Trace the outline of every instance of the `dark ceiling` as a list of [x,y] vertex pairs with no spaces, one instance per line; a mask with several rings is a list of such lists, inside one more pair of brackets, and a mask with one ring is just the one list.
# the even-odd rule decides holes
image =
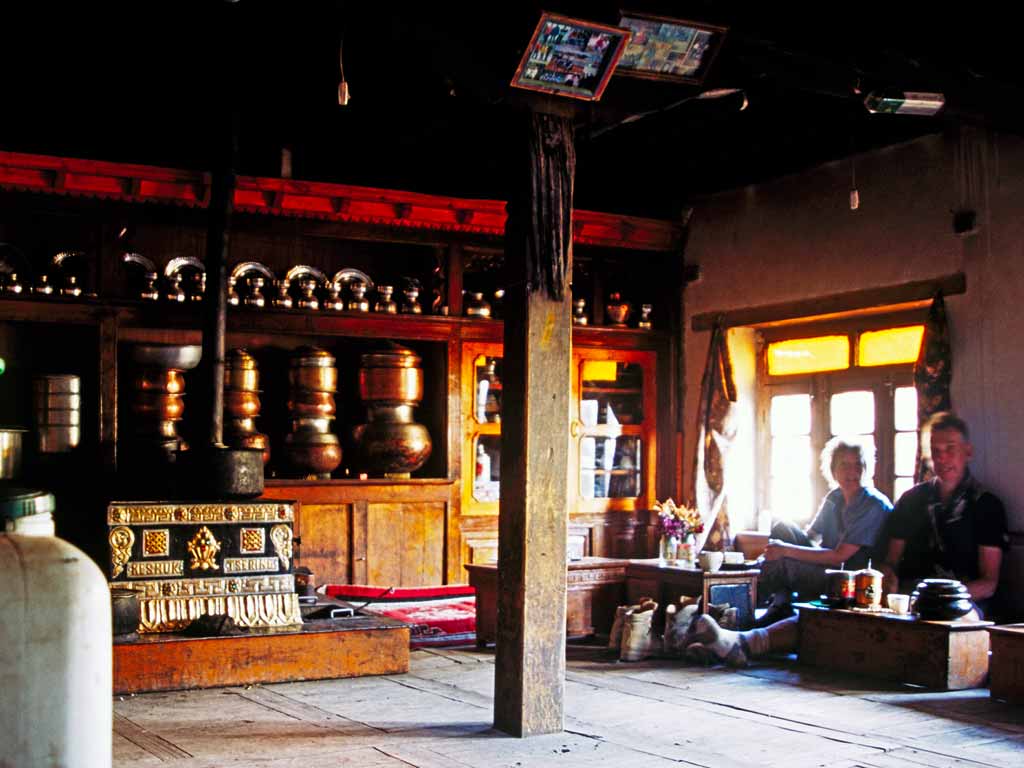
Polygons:
[[[30,18],[8,20],[0,60],[5,76],[0,149],[196,168],[209,167],[213,136],[223,132],[223,105],[236,101],[241,113],[239,171],[255,175],[278,175],[281,146],[293,148],[295,177],[472,197],[505,199],[513,135],[510,128],[523,99],[510,98],[509,82],[542,9],[614,24],[623,2],[482,3],[288,2],[158,1],[102,6],[71,17],[46,6]],[[614,76],[600,103],[576,103],[577,149],[576,204],[584,208],[669,218],[703,195],[807,168],[855,152],[943,130],[956,120],[984,121],[1004,131],[1020,131],[1021,67],[1012,57],[1019,48],[1013,28],[979,4],[952,16],[931,3],[851,3],[636,2],[625,5],[632,10],[725,25],[730,31],[703,87]],[[948,108],[936,118],[869,114],[862,105],[863,93],[884,87],[945,92]],[[750,106],[739,112],[740,98],[686,100],[709,88],[743,88]],[[337,106],[339,42],[343,39],[345,73],[353,98],[347,107]]]

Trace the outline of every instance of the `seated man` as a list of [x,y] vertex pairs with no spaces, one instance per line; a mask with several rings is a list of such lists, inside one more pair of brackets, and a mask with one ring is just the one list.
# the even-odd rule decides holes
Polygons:
[[[801,599],[815,599],[826,591],[825,569],[844,565],[849,570],[860,569],[868,564],[893,505],[885,495],[864,485],[870,458],[866,448],[857,442],[835,437],[827,443],[821,455],[821,471],[833,489],[826,495],[814,520],[806,532],[785,524],[776,524],[765,552],[758,583],[760,594],[772,597],[772,610],[768,616],[778,619],[786,615],[790,594],[796,591]],[[815,546],[811,540],[820,540],[822,546]]]
[[[1005,509],[997,497],[983,489],[966,468],[972,454],[967,423],[952,414],[943,412],[933,416],[922,430],[922,452],[932,462],[935,479],[917,485],[901,496],[890,518],[888,556],[882,569],[886,576],[886,591],[895,591],[898,585],[911,591],[920,578],[937,576],[952,577],[965,583],[979,609],[974,617],[985,617],[998,583],[1003,553],[1008,547]],[[791,653],[797,650],[799,637],[798,617],[793,616],[763,628],[737,632],[722,629],[710,616],[700,616],[691,624],[686,656],[699,661],[722,661],[732,666],[745,666],[748,659],[770,653]]]
[[922,430],[922,453],[931,463],[935,478],[910,488],[899,500],[891,518],[888,553],[882,569],[886,591],[910,593],[922,578],[952,578],[965,583],[981,617],[991,617],[1003,555],[1009,546],[1005,508],[1000,500],[980,484],[970,473],[968,464],[973,452],[966,423],[951,413],[943,412],[934,415]]

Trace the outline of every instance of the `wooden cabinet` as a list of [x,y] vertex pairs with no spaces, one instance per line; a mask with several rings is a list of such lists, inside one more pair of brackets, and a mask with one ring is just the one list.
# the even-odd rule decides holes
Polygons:
[[[347,311],[231,306],[227,317],[227,347],[247,347],[260,364],[262,409],[256,426],[272,438],[266,496],[300,501],[298,561],[323,581],[413,586],[465,581],[464,563],[493,561],[497,550],[496,519],[501,430],[501,321],[463,316],[463,291],[500,286],[504,204],[241,175],[235,196],[231,264],[256,260],[279,278],[301,263],[330,276],[349,266],[367,273],[378,283],[394,284],[399,302],[403,277],[419,281],[422,313],[390,315]],[[67,473],[26,455],[26,476],[49,484],[64,476],[76,491],[58,508],[58,531],[100,560],[106,560],[103,517],[106,501],[119,495],[119,440],[132,421],[126,398],[131,387],[130,346],[139,343],[200,343],[200,302],[141,301],[139,275],[123,256],[138,252],[154,263],[162,295],[168,265],[182,258],[203,259],[209,179],[200,173],[0,152],[0,241],[17,244],[20,285],[31,288],[40,273],[55,271],[54,253],[73,252],[84,293],[76,298],[12,292],[6,252],[0,254],[0,356],[7,358],[8,373],[0,378],[0,418],[31,426],[31,374],[79,372],[83,383],[83,444]],[[571,555],[635,556],[635,511],[650,506],[657,485],[673,482],[672,464],[662,462],[675,427],[655,425],[676,355],[665,330],[574,328],[572,417],[550,437],[573,442],[569,539]],[[357,387],[360,354],[393,341],[411,347],[423,360],[425,392],[414,419],[427,427],[433,442],[433,456],[410,480],[359,479],[350,434],[365,418]],[[655,301],[655,316],[667,329],[674,291],[659,285],[654,299],[637,263],[649,264],[653,272],[678,261],[679,230],[669,223],[574,210],[576,289],[589,292],[594,322],[601,323],[602,275],[613,258],[630,262],[622,290],[636,300]],[[339,374],[338,415],[332,426],[348,452],[330,480],[290,479],[279,452],[289,428],[287,356],[304,344],[322,346],[336,357]],[[186,374],[186,406],[180,433],[191,442],[202,439],[204,410],[198,370]],[[610,360],[617,373],[604,392],[580,366]],[[598,401],[598,423],[588,423],[592,399]],[[55,272],[59,286],[70,276]]]
[[[658,435],[658,347],[664,343],[658,335],[633,332],[618,335],[622,346],[578,346],[573,350],[571,384],[572,390],[571,411],[562,435],[570,444],[569,505],[567,546],[569,557],[643,555],[646,536],[636,537],[634,511],[650,509],[655,501]],[[461,363],[462,397],[462,437],[461,530],[466,543],[463,549],[464,562],[474,564],[493,562],[497,555],[496,520],[500,477],[501,433],[502,347],[498,342],[472,341],[462,343]],[[553,424],[549,439],[558,439],[559,433]],[[602,331],[587,330],[591,338],[600,337]]]
[[295,565],[310,567],[317,583],[364,584],[384,586],[419,586],[445,583],[448,579],[446,556],[447,522],[451,515],[453,485],[449,480],[395,481],[269,481],[264,495],[269,498],[299,500],[295,523],[296,547]]
[[596,349],[575,349],[573,356],[573,410],[570,430],[572,436],[570,465],[573,470],[571,498],[575,499],[575,512],[648,509],[654,504],[657,399],[656,388],[656,356],[649,351],[604,348]]

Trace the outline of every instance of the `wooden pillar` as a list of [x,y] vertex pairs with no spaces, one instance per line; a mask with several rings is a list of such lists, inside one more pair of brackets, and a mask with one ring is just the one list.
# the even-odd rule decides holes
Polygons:
[[494,727],[517,737],[563,731],[565,654],[567,493],[569,441],[571,344],[571,227],[572,189],[575,159],[571,119],[534,112],[529,116],[523,179],[510,191],[506,246],[507,285],[504,325],[504,383],[499,524],[498,599]]

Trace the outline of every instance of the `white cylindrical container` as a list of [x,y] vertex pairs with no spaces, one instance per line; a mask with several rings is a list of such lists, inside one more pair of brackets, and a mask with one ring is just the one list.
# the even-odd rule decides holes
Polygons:
[[15,768],[37,768],[43,766],[110,768],[112,759],[112,642],[110,592],[103,574],[88,556],[67,542],[54,537],[0,534],[0,665],[0,719],[6,731],[0,741],[0,766]]

